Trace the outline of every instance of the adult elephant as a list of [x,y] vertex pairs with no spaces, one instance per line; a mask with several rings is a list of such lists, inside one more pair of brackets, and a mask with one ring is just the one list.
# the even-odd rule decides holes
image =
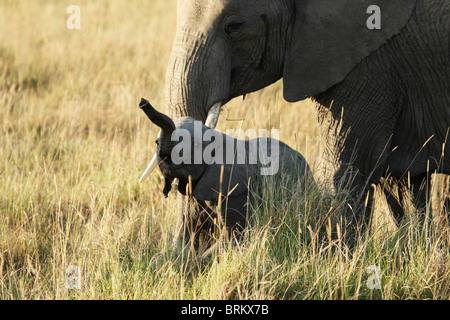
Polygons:
[[[428,173],[438,170],[450,175],[450,148],[446,141],[450,125],[450,71],[449,54],[450,2],[445,0],[263,0],[178,0],[177,30],[166,78],[166,112],[172,117],[191,116],[215,127],[220,107],[234,97],[258,90],[282,78],[284,82],[284,96],[287,101],[294,102],[310,97],[316,102],[328,159],[335,169],[335,181],[347,181],[354,190],[366,190],[363,196],[353,193],[353,211],[348,220],[355,226],[369,216],[363,205],[371,206],[371,185],[388,176],[396,183],[408,176],[413,190],[416,194]],[[399,200],[388,194],[394,209]],[[153,161],[144,177],[156,163]]]

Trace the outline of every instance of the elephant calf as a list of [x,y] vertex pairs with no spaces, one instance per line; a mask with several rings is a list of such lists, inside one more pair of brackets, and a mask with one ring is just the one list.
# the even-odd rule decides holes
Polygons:
[[167,197],[174,180],[178,179],[178,192],[187,197],[181,197],[181,208],[178,219],[177,238],[182,235],[186,244],[193,243],[196,250],[200,246],[204,249],[211,245],[213,233],[224,226],[229,236],[239,239],[251,215],[249,201],[254,201],[257,194],[270,183],[276,188],[287,187],[291,190],[297,187],[302,187],[307,179],[313,182],[310,168],[302,155],[279,140],[268,138],[257,138],[249,140],[238,140],[210,128],[191,117],[184,117],[174,120],[154,109],[147,100],[142,99],[139,105],[153,123],[161,128],[156,144],[157,161],[164,178],[163,194]]

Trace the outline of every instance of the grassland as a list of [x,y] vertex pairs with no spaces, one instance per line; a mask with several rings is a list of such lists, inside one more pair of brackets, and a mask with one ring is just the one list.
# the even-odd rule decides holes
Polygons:
[[[248,97],[230,102],[221,117],[218,128],[282,128],[280,138],[305,155],[313,169],[319,188],[307,191],[289,200],[270,188],[256,208],[257,217],[242,246],[225,248],[206,266],[200,267],[195,256],[184,260],[171,246],[176,218],[175,193],[165,200],[162,194],[162,178],[154,173],[149,181],[139,185],[138,180],[154,151],[154,140],[157,130],[136,107],[142,95],[160,109],[164,109],[164,77],[176,26],[175,0],[91,1],[15,1],[1,0],[0,5],[0,190],[0,299],[450,299],[449,228],[427,219],[424,225],[419,222],[413,209],[400,229],[394,226],[382,201],[378,199],[373,231],[351,250],[343,243],[335,219],[346,205],[344,189],[333,194],[319,160],[320,139],[312,103],[308,101],[288,105],[282,98],[282,83],[277,83]],[[66,7],[75,3],[81,7],[81,30],[68,30]],[[81,288],[68,291],[66,269],[73,264],[81,270]],[[380,288],[370,289],[370,266],[379,266],[381,279]]]

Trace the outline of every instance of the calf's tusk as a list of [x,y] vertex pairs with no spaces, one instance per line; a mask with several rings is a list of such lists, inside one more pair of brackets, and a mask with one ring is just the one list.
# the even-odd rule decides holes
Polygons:
[[157,165],[157,161],[156,154],[155,154],[144,172],[141,177],[139,181],[141,183],[149,176],[156,167]]

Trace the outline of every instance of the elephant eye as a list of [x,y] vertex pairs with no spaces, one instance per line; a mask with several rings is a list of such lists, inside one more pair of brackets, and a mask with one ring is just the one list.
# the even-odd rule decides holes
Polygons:
[[242,23],[238,22],[236,22],[228,24],[227,29],[227,33],[231,34],[239,32],[242,26]]
[[242,29],[244,22],[243,18],[242,17],[234,16],[233,17],[229,17],[226,22],[225,29],[225,31],[229,36],[234,37],[238,36]]

